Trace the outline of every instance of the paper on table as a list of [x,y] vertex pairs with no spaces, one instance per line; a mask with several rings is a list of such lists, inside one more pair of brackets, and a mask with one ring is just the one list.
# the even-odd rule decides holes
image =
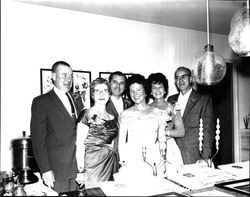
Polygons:
[[238,179],[242,179],[249,178],[249,161],[245,161],[243,162],[238,162],[229,164],[219,165],[218,168],[223,171],[233,175]]
[[149,179],[145,179],[141,178],[139,182],[138,179],[135,181],[131,179],[131,182],[114,181],[104,182],[99,185],[103,192],[108,196],[149,196],[167,193],[168,192],[175,191],[181,193],[187,191],[186,189],[175,184],[170,181],[163,178],[155,177],[151,176],[153,177]]
[[191,190],[193,190],[211,187],[218,183],[222,182],[227,181],[235,180],[235,177],[218,169],[208,168],[201,168],[196,165],[197,164],[190,164],[188,165],[184,165],[182,169],[179,169],[178,173],[168,175],[168,178],[182,185]]

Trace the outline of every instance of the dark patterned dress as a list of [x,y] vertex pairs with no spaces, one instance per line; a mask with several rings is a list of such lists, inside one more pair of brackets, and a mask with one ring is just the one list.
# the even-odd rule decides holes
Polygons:
[[84,165],[86,170],[85,179],[86,177],[85,184],[86,188],[94,187],[98,186],[98,182],[108,181],[112,181],[114,173],[118,172],[118,164],[117,155],[113,148],[111,144],[113,140],[117,135],[118,131],[118,119],[109,120],[105,120],[101,118],[96,114],[92,114],[87,109],[82,118],[81,122],[89,127],[89,130],[85,142],[84,141],[85,147],[85,161]]

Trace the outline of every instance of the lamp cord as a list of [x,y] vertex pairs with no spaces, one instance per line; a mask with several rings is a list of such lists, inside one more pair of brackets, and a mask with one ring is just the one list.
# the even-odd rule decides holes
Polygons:
[[209,4],[208,0],[206,0],[207,16],[207,44],[209,45],[210,44],[209,31]]

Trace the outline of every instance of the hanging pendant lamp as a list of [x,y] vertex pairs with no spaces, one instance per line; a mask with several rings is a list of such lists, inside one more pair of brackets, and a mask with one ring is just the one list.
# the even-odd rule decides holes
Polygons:
[[205,85],[214,85],[220,82],[224,77],[226,73],[226,65],[224,61],[223,57],[214,53],[214,50],[213,45],[210,44],[209,33],[209,11],[208,6],[209,8],[208,2],[209,4],[208,0],[206,0],[207,16],[207,45],[205,45],[204,50],[201,54],[198,54],[194,63],[194,77],[198,84]]
[[234,52],[241,56],[250,56],[250,11],[249,0],[248,0],[246,6],[239,10],[235,13],[231,20],[231,29],[229,34],[228,41],[230,46]]

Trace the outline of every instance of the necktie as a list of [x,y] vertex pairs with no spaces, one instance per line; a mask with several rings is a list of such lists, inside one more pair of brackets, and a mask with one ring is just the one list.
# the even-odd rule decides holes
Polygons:
[[77,117],[76,119],[76,114],[75,110],[74,105],[68,93],[65,93],[70,103],[71,109],[72,117],[76,122]]

